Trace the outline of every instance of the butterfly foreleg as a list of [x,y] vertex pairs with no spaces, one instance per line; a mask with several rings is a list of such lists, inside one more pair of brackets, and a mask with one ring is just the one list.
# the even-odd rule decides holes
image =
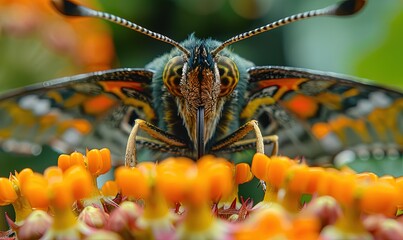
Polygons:
[[[240,147],[252,144],[254,141],[256,145],[256,152],[260,153],[264,153],[264,148],[265,142],[272,141],[274,145],[272,153],[274,155],[276,155],[278,151],[278,137],[274,135],[268,136],[263,137],[259,128],[257,120],[251,120],[239,128],[229,136],[219,141],[212,147],[212,151],[221,151],[233,147]],[[252,139],[242,140],[249,132],[254,131],[256,138]]]
[[[183,148],[188,145],[182,140],[171,134],[170,134],[146,121],[140,119],[136,119],[133,127],[129,136],[126,149],[125,160],[125,165],[132,167],[137,164],[136,153],[136,141],[138,136],[138,130],[140,129],[144,131],[152,137],[162,142],[159,146],[162,148],[171,146],[175,148]],[[140,140],[145,138],[141,138]],[[159,144],[155,145],[156,146]]]
[[145,147],[148,149],[160,152],[165,152],[178,155],[186,155],[186,150],[188,150],[188,146],[184,147],[173,146],[157,140],[145,137],[140,136],[136,136],[136,146],[140,146]]
[[[216,150],[219,152],[223,152],[230,153],[239,152],[254,148],[256,147],[256,143],[257,139],[256,138],[253,138],[249,139],[243,139],[236,142],[235,142],[224,149],[222,149]],[[274,145],[271,152],[271,156],[275,156],[278,155],[278,136],[276,135],[270,135],[268,136],[263,136],[263,143],[265,146],[270,144]]]

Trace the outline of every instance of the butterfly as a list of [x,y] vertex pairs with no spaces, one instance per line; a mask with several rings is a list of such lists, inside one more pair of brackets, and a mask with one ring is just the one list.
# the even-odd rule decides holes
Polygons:
[[89,73],[57,79],[12,91],[0,96],[0,144],[5,151],[33,154],[38,154],[44,144],[64,152],[89,148],[109,147],[118,159],[125,159],[126,165],[135,165],[138,159],[159,159],[171,155],[189,156],[195,159],[207,154],[225,155],[252,150],[284,154],[293,157],[302,157],[311,163],[320,165],[332,163],[351,153],[364,157],[369,154],[397,157],[402,153],[403,139],[402,119],[403,107],[403,93],[398,91],[337,74],[288,67],[268,66],[257,66],[227,49],[229,45],[275,28],[300,20],[318,16],[342,16],[357,13],[365,4],[366,0],[347,0],[325,8],[297,14],[235,36],[224,42],[207,39],[199,39],[192,35],[186,40],[180,43],[119,17],[77,5],[67,0],[52,0],[53,5],[64,15],[101,18],[124,26],[163,42],[170,44],[174,47],[169,53],[155,59],[144,68],[125,68]]

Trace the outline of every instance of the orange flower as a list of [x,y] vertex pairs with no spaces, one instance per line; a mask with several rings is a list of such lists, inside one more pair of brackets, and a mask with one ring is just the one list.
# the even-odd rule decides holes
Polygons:
[[[192,187],[191,183],[188,179],[189,175],[193,174],[196,170],[194,163],[191,159],[185,158],[168,158],[157,165],[157,173],[156,182],[157,186],[169,202],[173,203],[182,202],[186,197],[187,190]],[[174,188],[171,186],[175,186]]]
[[[403,201],[402,193],[403,179],[390,176],[379,177],[369,173],[357,174],[352,171],[348,171],[307,166],[285,157],[268,157],[262,154],[256,154],[253,159],[252,168],[254,173],[268,183],[267,197],[273,192],[272,198],[265,197],[263,201],[253,207],[247,200],[238,206],[238,202],[233,201],[238,184],[249,180],[252,176],[249,165],[243,164],[234,165],[224,159],[209,156],[205,156],[195,162],[187,158],[170,158],[157,164],[151,162],[141,163],[134,167],[121,167],[115,170],[116,181],[107,181],[102,189],[104,195],[113,196],[120,192],[123,197],[112,203],[110,198],[96,199],[103,205],[82,207],[94,191],[94,177],[107,171],[110,167],[110,153],[108,149],[87,151],[87,156],[77,153],[59,156],[59,167],[48,167],[42,176],[27,168],[9,179],[0,178],[0,204],[20,202],[26,197],[34,208],[49,209],[52,214],[48,216],[41,213],[26,226],[9,223],[16,231],[18,237],[43,236],[54,238],[75,238],[84,237],[98,230],[88,228],[89,225],[103,231],[115,231],[120,237],[143,238],[168,238],[188,239],[192,238],[225,239],[229,238],[248,239],[284,238],[289,239],[316,239],[336,236],[341,239],[377,236],[378,233],[391,234],[399,230],[399,223],[392,218]],[[302,193],[325,195],[315,198],[301,211],[300,201]],[[364,212],[366,216],[381,216],[385,224],[363,224],[362,216]],[[37,224],[41,225],[39,233],[30,229]],[[222,202],[226,202],[232,196],[231,204],[227,206]],[[17,231],[26,227],[25,235],[20,235],[24,231]],[[81,212],[78,221],[75,212]],[[75,204],[73,212],[73,202],[83,198]]]
[[149,193],[149,184],[146,177],[144,175],[139,169],[122,166],[122,167],[117,168],[115,172],[115,176],[116,182],[120,189],[123,195],[131,197],[138,199],[146,198]]
[[106,181],[102,187],[101,191],[104,196],[116,196],[119,190],[118,186],[116,182],[117,181],[110,180],[108,181]]
[[79,165],[85,167],[84,157],[83,154],[82,154],[78,152],[74,152],[69,155],[65,154],[63,154],[59,155],[58,160],[58,167],[64,171],[65,171],[70,167],[74,165]]
[[13,185],[9,179],[5,178],[0,178],[0,206],[8,205],[9,204],[17,200],[18,197],[17,194],[14,189]]
[[209,192],[206,196],[214,202],[218,202],[222,198],[226,198],[230,194],[233,187],[234,165],[226,160],[222,158],[217,158],[210,155],[206,155],[199,159],[197,163],[198,170],[198,174],[205,176],[206,180],[207,187]]
[[374,183],[364,186],[361,197],[361,202],[360,206],[362,211],[368,213],[379,213],[383,214],[387,216],[395,216],[397,209],[398,200],[399,195],[398,190],[395,186],[382,182]]
[[242,184],[251,180],[252,180],[253,176],[251,169],[249,165],[245,163],[240,163],[235,166],[235,175],[236,173],[235,180],[236,184]]
[[[109,150],[100,149],[102,150],[94,149],[92,149],[86,153],[86,157],[87,161],[86,160],[88,170],[93,176],[97,176],[101,174],[103,174],[109,171],[111,167],[111,163],[110,154]],[[105,152],[103,153],[103,155],[101,151]]]
[[26,197],[32,207],[32,208],[36,209],[47,210],[49,205],[49,200],[48,183],[46,179],[41,175],[37,173],[35,173],[28,177],[27,179],[23,185],[21,185],[22,194]]
[[78,152],[74,152],[69,155],[61,154],[58,158],[58,167],[64,171],[68,170],[71,166],[81,166],[86,168],[91,174],[95,178],[107,172],[111,169],[111,154],[109,149],[105,148],[99,150],[97,149],[88,150],[86,156]]

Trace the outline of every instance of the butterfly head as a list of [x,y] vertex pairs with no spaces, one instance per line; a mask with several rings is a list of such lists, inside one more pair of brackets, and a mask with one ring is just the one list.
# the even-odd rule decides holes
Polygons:
[[[194,141],[195,147],[203,138],[204,145],[213,135],[219,120],[222,109],[226,100],[234,90],[239,80],[239,72],[236,64],[231,58],[221,55],[213,56],[208,46],[210,45],[208,41],[201,41],[191,48],[189,56],[181,55],[171,58],[165,66],[162,76],[166,89],[175,97],[179,112],[183,120],[190,138]],[[197,129],[200,130],[200,126],[196,126],[198,122],[203,123],[201,136],[198,136]],[[204,114],[197,114],[202,109]],[[202,116],[205,119],[197,119]]]

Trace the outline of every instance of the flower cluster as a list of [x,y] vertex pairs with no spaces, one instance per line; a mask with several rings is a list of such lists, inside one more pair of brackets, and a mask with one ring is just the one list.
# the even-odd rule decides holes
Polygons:
[[[7,178],[0,178],[0,205],[12,204],[16,212],[16,221],[8,219],[10,230],[1,234],[10,238],[27,239],[130,239],[134,238],[147,239],[265,239],[273,238],[288,239],[386,239],[403,238],[403,222],[396,216],[403,205],[403,178],[394,178],[389,176],[379,177],[371,173],[356,173],[350,170],[340,170],[311,167],[289,158],[276,156],[270,157],[263,154],[255,154],[251,166],[243,163],[235,165],[227,160],[210,156],[204,156],[196,162],[186,158],[170,158],[158,163],[145,162],[133,167],[118,167],[115,171],[115,179],[107,182],[99,189],[96,183],[97,177],[111,170],[111,157],[108,149],[92,149],[84,155],[77,152],[67,155],[60,155],[57,167],[49,167],[42,175],[27,168]],[[255,205],[245,196],[239,198],[238,185],[251,180],[254,176],[261,180],[261,186],[255,190],[265,191],[264,199]],[[303,203],[300,198],[308,194],[312,196],[310,203]]]

